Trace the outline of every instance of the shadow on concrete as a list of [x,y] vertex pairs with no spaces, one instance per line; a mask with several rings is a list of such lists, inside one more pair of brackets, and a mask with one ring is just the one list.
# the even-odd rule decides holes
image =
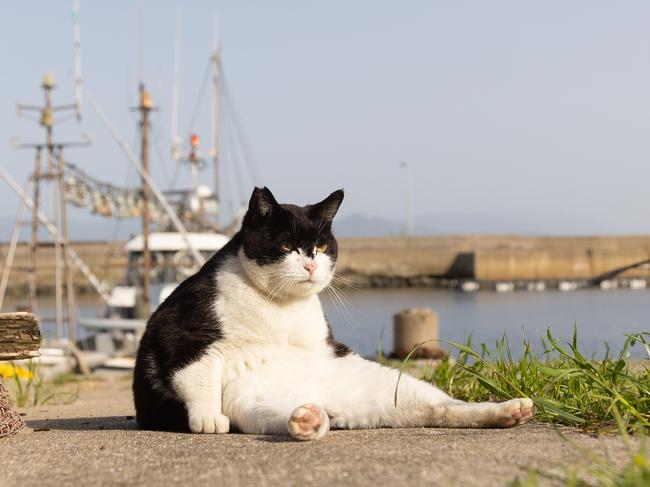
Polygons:
[[288,435],[265,435],[263,436],[257,436],[255,439],[258,441],[265,443],[301,443]]
[[28,427],[36,431],[51,430],[76,430],[80,431],[99,430],[134,430],[138,429],[134,416],[107,416],[105,417],[88,417],[57,419],[31,420],[26,421]]

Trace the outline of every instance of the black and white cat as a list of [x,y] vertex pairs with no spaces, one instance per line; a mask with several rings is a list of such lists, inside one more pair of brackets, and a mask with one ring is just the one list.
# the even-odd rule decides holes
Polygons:
[[227,433],[231,426],[245,433],[288,434],[299,440],[320,439],[332,428],[427,427],[508,427],[527,421],[534,413],[531,399],[515,399],[500,403],[467,403],[453,399],[432,385],[408,376],[401,377],[396,406],[393,398],[399,372],[364,359],[334,339],[317,295],[332,281],[337,257],[337,244],[330,226],[343,198],[343,190],[335,191],[320,203],[303,207],[278,203],[267,188],[255,188],[241,230],[195,274],[179,285],[151,316],[138,351],[133,387],[138,425],[145,429],[187,431],[198,433]]

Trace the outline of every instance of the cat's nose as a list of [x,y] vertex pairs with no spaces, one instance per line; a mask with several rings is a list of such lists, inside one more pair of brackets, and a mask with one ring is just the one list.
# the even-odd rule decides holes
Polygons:
[[308,262],[310,263],[305,263],[303,267],[306,270],[309,272],[310,276],[313,274],[317,267],[317,264],[314,262]]

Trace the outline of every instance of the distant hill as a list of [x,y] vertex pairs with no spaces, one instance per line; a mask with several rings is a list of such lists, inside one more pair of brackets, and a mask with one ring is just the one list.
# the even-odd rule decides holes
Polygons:
[[[469,213],[442,212],[416,215],[415,221],[416,235],[510,234],[529,235],[605,235],[649,233],[633,228],[626,228],[623,224],[619,228],[611,224],[604,228],[596,216],[589,218],[579,218],[568,212],[564,214],[541,214],[505,213],[499,214],[483,212]],[[140,231],[140,221],[135,219],[125,220],[120,222],[90,215],[74,209],[70,213],[70,231],[72,240],[105,241],[113,239],[123,240]],[[360,214],[349,214],[334,220],[334,230],[337,236],[350,237],[396,236],[404,234],[405,225],[403,221]],[[10,240],[15,220],[10,217],[0,217],[0,241],[6,242]],[[29,230],[26,225],[21,234],[22,240],[29,238]],[[44,230],[40,231],[44,239],[49,240]]]
[[[599,229],[599,222],[597,218],[578,218],[568,212],[564,214],[527,214],[514,212],[501,214],[482,212],[471,213],[451,212],[419,214],[415,219],[415,231],[416,235],[508,234],[533,235],[581,235],[638,233],[631,229]],[[404,222],[359,214],[351,214],[334,221],[334,230],[337,236],[346,237],[359,237],[403,235],[405,227]]]

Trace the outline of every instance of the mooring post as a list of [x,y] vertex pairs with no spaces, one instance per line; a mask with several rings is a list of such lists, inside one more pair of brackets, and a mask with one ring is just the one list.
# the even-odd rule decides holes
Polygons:
[[394,350],[392,356],[396,358],[403,359],[413,350],[419,345],[422,345],[412,355],[413,358],[441,358],[445,353],[440,346],[438,341],[439,337],[439,329],[438,316],[436,312],[429,308],[408,308],[400,311],[394,315]]

